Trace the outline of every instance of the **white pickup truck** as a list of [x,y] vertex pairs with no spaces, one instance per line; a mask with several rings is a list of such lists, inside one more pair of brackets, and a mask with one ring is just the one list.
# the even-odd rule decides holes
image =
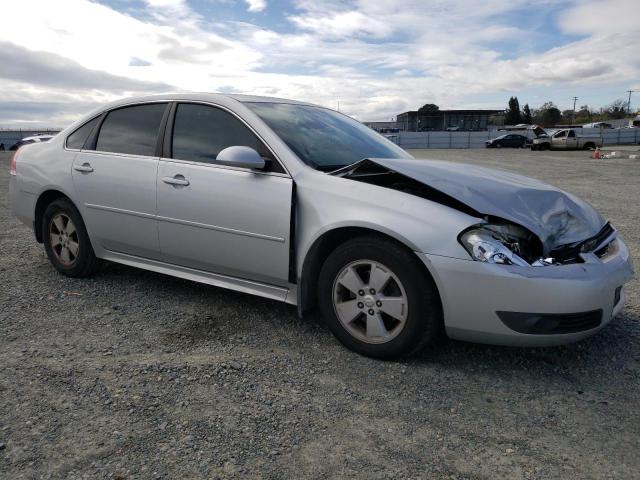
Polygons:
[[602,146],[602,137],[598,135],[585,135],[578,129],[560,129],[537,137],[532,141],[531,150],[548,150],[552,149],[573,150],[583,149],[587,150]]

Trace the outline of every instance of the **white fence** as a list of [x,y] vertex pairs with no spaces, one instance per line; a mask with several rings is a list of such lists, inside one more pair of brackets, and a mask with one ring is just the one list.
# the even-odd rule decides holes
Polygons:
[[[405,149],[454,148],[485,148],[485,141],[507,133],[503,131],[459,132],[448,132],[438,131],[436,132],[400,132],[396,134],[386,135],[392,141]],[[640,128],[600,129],[596,128],[579,129],[579,135],[593,135],[600,136],[603,140],[603,146],[611,145],[640,144]],[[533,132],[529,131],[525,134],[530,138],[534,137]]]

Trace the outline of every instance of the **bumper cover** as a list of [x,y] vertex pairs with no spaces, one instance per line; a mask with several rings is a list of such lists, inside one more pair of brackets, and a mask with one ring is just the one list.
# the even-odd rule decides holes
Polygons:
[[[445,327],[448,335],[452,338],[482,343],[517,346],[549,346],[574,342],[592,335],[605,326],[622,309],[624,302],[624,292],[620,287],[633,278],[633,267],[628,250],[622,239],[618,236],[606,257],[602,259],[593,254],[583,255],[584,262],[562,266],[526,267],[498,265],[427,254],[418,254],[431,272],[437,285],[442,299]],[[575,331],[557,330],[555,334],[538,331],[534,333],[523,333],[510,328],[500,317],[505,312],[532,315],[554,317],[558,320],[564,317],[569,322],[573,316],[602,310],[601,320],[595,324],[583,323],[584,328]]]

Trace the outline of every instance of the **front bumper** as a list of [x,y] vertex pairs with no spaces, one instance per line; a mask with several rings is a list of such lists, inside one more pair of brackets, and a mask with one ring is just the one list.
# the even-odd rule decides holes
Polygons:
[[[585,262],[559,266],[533,267],[505,266],[427,254],[418,254],[432,273],[442,300],[445,326],[447,333],[451,338],[482,343],[518,346],[547,346],[564,344],[580,340],[596,333],[621,311],[624,303],[624,291],[620,287],[633,278],[634,271],[629,251],[619,236],[612,244],[606,257],[600,258],[593,254],[583,255]],[[511,312],[524,314],[525,318],[533,315],[570,316],[599,310],[603,312],[597,325],[569,333],[521,333],[507,326],[497,312]]]

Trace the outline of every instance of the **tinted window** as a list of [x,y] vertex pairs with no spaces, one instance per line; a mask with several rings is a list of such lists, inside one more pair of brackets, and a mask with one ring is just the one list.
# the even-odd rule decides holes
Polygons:
[[173,132],[172,157],[178,159],[209,163],[214,162],[219,152],[224,149],[231,146],[245,146],[253,148],[262,156],[270,160],[270,170],[282,171],[264,144],[243,123],[230,113],[218,108],[195,104],[179,104],[176,111]]
[[100,117],[97,117],[92,120],[86,123],[73,132],[67,139],[67,148],[74,149],[82,149],[88,136],[89,136],[93,129],[97,124]]
[[564,138],[566,135],[566,131],[560,131],[562,132],[558,132],[555,136],[555,138]]
[[268,124],[303,162],[317,169],[330,170],[351,164],[366,158],[413,158],[403,150],[368,127],[347,116],[325,108],[312,106],[280,103],[245,103],[249,107]]
[[570,132],[569,130],[568,137],[575,137],[575,131],[571,130]]
[[122,108],[110,112],[105,119],[101,127],[96,146],[96,150],[101,151],[150,156],[155,154],[157,135],[166,104],[149,104]]

